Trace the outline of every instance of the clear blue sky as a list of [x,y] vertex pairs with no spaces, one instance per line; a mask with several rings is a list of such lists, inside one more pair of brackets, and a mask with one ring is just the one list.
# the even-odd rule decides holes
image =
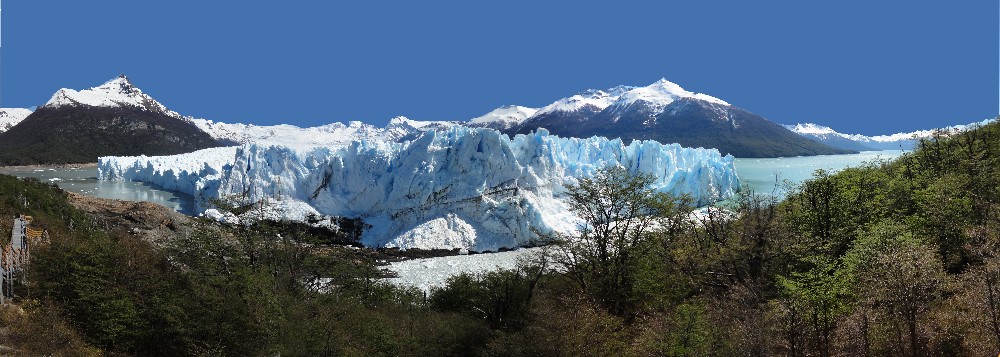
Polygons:
[[997,1],[800,1],[576,2],[520,1],[404,2],[238,1],[9,0],[2,3],[2,51],[0,59],[0,106],[25,107],[43,104],[60,87],[80,89],[96,86],[124,71],[138,87],[180,113],[222,121],[309,126],[338,121],[360,120],[383,126],[391,116],[404,115],[417,120],[465,120],[506,104],[540,107],[581,90],[619,85],[646,85],[664,77],[692,91],[707,93],[780,123],[815,122],[846,132],[881,134],[976,121],[998,115],[1000,51],[1000,6]]

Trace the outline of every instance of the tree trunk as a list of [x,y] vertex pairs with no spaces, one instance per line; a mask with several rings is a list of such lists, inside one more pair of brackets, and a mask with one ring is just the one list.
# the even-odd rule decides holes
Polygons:
[[910,308],[907,312],[907,316],[910,340],[911,355],[916,357],[920,355],[919,345],[917,333],[917,328],[916,313],[915,308]]
[[987,304],[989,308],[993,333],[994,335],[996,348],[1000,351],[1000,321],[998,321],[998,316],[997,297],[994,291],[995,289],[995,282],[989,271],[987,269],[984,273],[984,280],[987,290]]

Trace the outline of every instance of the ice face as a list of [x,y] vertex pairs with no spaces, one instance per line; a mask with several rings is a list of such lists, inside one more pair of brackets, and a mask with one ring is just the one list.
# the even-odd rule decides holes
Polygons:
[[695,149],[640,140],[625,146],[622,141],[595,137],[585,139],[552,137],[546,130],[510,138],[494,130],[458,126],[425,132],[415,140],[401,143],[364,139],[343,147],[297,147],[250,144],[237,148],[210,149],[188,154],[160,157],[108,157],[99,159],[98,178],[144,181],[196,195],[206,210],[210,199],[240,198],[249,202],[266,202],[272,216],[302,220],[307,213],[362,218],[372,227],[363,232],[362,242],[368,246],[383,247],[494,250],[504,247],[524,246],[541,234],[573,231],[579,224],[563,200],[566,187],[608,165],[619,165],[656,176],[655,190],[688,195],[703,204],[728,197],[740,187],[731,156],[722,157],[716,149]]

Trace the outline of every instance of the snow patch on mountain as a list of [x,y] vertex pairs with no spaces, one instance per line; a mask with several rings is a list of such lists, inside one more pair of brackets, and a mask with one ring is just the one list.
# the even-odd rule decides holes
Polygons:
[[919,139],[932,137],[936,132],[948,135],[959,133],[985,125],[993,122],[997,119],[986,119],[981,121],[967,124],[955,125],[929,130],[922,130],[905,133],[899,133],[887,135],[867,136],[857,134],[849,135],[849,137],[854,138],[859,141],[864,140],[868,140],[876,142],[891,142],[909,139]]
[[638,101],[643,101],[655,112],[662,112],[663,108],[679,98],[693,98],[727,106],[730,104],[722,100],[705,94],[695,93],[685,90],[678,85],[665,79],[660,80],[646,87],[638,87],[625,92],[613,105],[613,107],[627,107],[632,105]]
[[434,130],[442,130],[461,125],[459,122],[441,121],[422,121],[412,120],[402,116],[398,116],[391,119],[385,128],[381,129],[379,136],[382,140],[396,142],[414,139],[423,133]]
[[301,220],[308,214],[361,218],[372,227],[361,236],[364,244],[377,247],[464,249],[480,251],[527,245],[536,237],[535,233],[572,232],[580,221],[571,214],[563,200],[565,185],[593,175],[600,167],[619,165],[656,176],[655,189],[665,192],[688,195],[703,204],[731,196],[739,187],[732,156],[721,156],[717,150],[684,148],[676,144],[666,145],[651,141],[635,141],[625,146],[621,140],[561,138],[549,135],[545,130],[510,138],[494,130],[453,126],[425,131],[412,141],[360,140],[341,147],[296,147],[252,143],[236,148],[220,148],[166,157],[100,157],[97,177],[103,180],[138,180],[195,195],[203,209],[210,209],[210,200],[237,198],[250,202],[264,202],[269,215]]
[[484,127],[498,130],[502,130],[510,128],[519,124],[536,113],[538,109],[514,105],[508,105],[493,110],[479,117],[469,120],[466,125],[472,127]]
[[623,94],[635,87],[625,86],[619,86],[605,90],[588,90],[570,97],[557,100],[551,104],[540,109],[536,112],[534,116],[548,113],[559,112],[572,112],[587,108],[596,112],[605,109],[613,103]]
[[635,111],[645,116],[643,125],[651,125],[655,123],[655,118],[663,112],[668,105],[679,99],[686,98],[696,99],[708,102],[712,109],[719,113],[721,118],[727,118],[726,111],[718,106],[729,106],[729,103],[708,95],[686,91],[680,86],[665,79],[662,79],[646,87],[637,87],[626,92],[604,111],[609,112],[611,122],[616,122],[629,111]]
[[428,131],[445,129],[461,124],[457,122],[439,121],[416,121],[401,116],[391,119],[384,129],[357,121],[353,121],[347,124],[337,122],[320,126],[303,128],[287,124],[264,126],[249,124],[215,122],[210,120],[193,118],[185,118],[220,142],[235,145],[254,143],[265,145],[284,145],[296,147],[333,146],[343,146],[358,140],[382,140],[395,142],[411,140]]
[[267,126],[261,126],[250,124],[232,124],[203,119],[190,118],[191,122],[217,140],[227,143],[240,145],[252,142],[264,144],[303,146],[345,145],[353,141],[363,139],[375,139],[380,137],[382,130],[371,125],[357,121],[353,121],[348,124],[334,123],[316,127],[303,128],[287,124]]
[[32,114],[32,110],[20,108],[0,108],[0,133],[5,132],[25,119],[28,115]]
[[729,106],[729,103],[706,94],[687,91],[677,84],[662,78],[652,84],[644,87],[620,86],[605,90],[589,90],[571,97],[561,99],[539,110],[535,115],[556,112],[572,112],[588,107],[595,111],[608,109],[614,112],[621,113],[640,103],[645,106],[644,110],[652,116],[661,113],[666,106],[680,98],[691,98],[701,100],[720,105]]
[[901,146],[905,149],[912,149],[918,140],[931,137],[936,133],[941,133],[947,135],[958,133],[993,122],[996,119],[987,119],[982,121],[963,125],[955,125],[937,129],[924,130],[886,135],[869,136],[858,134],[847,134],[841,133],[829,127],[811,123],[801,123],[793,125],[782,125],[786,128],[798,134],[822,141],[837,138],[850,140],[877,149],[897,149]]
[[847,137],[845,135],[837,132],[829,127],[811,123],[800,123],[793,125],[782,125],[787,129],[800,134],[827,135],[834,135],[843,137]]
[[71,89],[63,88],[56,92],[43,107],[78,106],[119,107],[132,107],[163,114],[180,119],[181,117],[178,113],[171,111],[135,86],[123,74],[99,86],[88,89],[78,91]]

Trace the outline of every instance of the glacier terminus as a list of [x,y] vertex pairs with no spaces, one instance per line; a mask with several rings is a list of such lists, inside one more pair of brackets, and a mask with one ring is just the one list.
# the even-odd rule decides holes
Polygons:
[[257,204],[266,218],[302,221],[319,216],[363,219],[366,227],[360,239],[366,246],[431,249],[461,249],[487,251],[531,245],[539,234],[574,231],[579,223],[563,202],[564,188],[608,165],[621,165],[633,171],[655,175],[654,189],[677,195],[688,195],[701,205],[730,197],[740,188],[732,155],[723,156],[716,150],[636,140],[626,145],[622,140],[593,137],[584,139],[555,137],[543,129],[511,138],[495,130],[456,125],[418,132],[413,139],[400,142],[368,137],[336,145],[300,145],[269,142],[249,142],[237,147],[212,148],[185,154],[165,156],[100,157],[98,167],[98,179],[142,181],[194,195],[204,216],[236,222],[240,218],[212,206],[218,200],[235,200]]

